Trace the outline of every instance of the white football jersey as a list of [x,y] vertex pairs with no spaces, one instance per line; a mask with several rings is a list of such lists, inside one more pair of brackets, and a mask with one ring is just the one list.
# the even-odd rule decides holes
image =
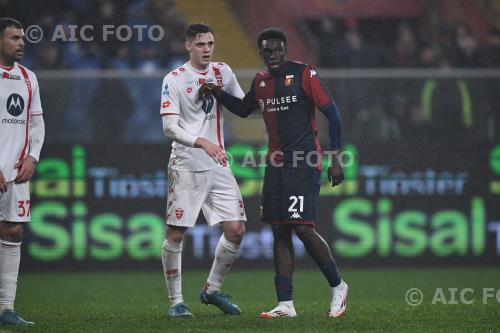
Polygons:
[[38,82],[34,73],[17,63],[11,68],[7,68],[0,66],[0,168],[7,182],[14,180],[17,175],[17,170],[13,168],[18,161],[28,155],[29,151],[29,117],[42,115],[42,108],[40,98]]
[[[223,90],[239,98],[244,98],[244,93],[239,85],[235,76],[228,64],[213,61],[205,72],[196,70],[188,62],[166,75],[163,81],[160,115],[168,117],[174,115],[179,115],[179,126],[193,136],[204,138],[224,148],[223,120],[222,105],[211,95],[207,102],[198,101],[198,92],[201,85],[206,82],[222,86]],[[169,165],[172,169],[182,171],[201,171],[213,169],[221,166],[212,159],[202,148],[189,147],[173,141]]]

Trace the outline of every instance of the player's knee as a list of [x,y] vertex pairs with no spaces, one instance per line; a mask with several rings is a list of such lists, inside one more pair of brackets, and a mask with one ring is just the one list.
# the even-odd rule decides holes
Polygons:
[[17,223],[11,222],[4,221],[0,222],[0,239],[11,242],[15,242],[17,243],[22,241],[23,237],[23,224],[21,223]]
[[245,227],[244,223],[240,222],[236,222],[238,223],[231,223],[227,225],[224,229],[224,235],[227,240],[233,243],[239,244],[241,241],[245,233]]
[[184,238],[185,228],[167,226],[166,237],[166,238],[169,242],[180,243],[182,242]]

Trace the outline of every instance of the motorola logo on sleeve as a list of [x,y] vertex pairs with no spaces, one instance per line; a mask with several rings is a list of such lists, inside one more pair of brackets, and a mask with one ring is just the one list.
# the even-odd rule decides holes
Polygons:
[[24,99],[18,94],[12,93],[7,99],[6,107],[9,114],[15,117],[21,115],[24,109]]

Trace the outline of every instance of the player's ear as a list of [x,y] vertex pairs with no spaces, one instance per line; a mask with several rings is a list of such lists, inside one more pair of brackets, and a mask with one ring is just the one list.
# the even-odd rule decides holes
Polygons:
[[185,48],[188,53],[190,52],[190,48],[191,44],[189,41],[186,41],[185,44]]

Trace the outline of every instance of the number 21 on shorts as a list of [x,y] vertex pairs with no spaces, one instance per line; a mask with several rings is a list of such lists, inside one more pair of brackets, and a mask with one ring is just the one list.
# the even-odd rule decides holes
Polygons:
[[[294,212],[303,212],[304,202],[304,196],[290,196],[289,199],[291,202],[290,207],[289,205],[288,211],[293,213]],[[296,208],[297,204],[299,204],[299,205],[298,209]]]

